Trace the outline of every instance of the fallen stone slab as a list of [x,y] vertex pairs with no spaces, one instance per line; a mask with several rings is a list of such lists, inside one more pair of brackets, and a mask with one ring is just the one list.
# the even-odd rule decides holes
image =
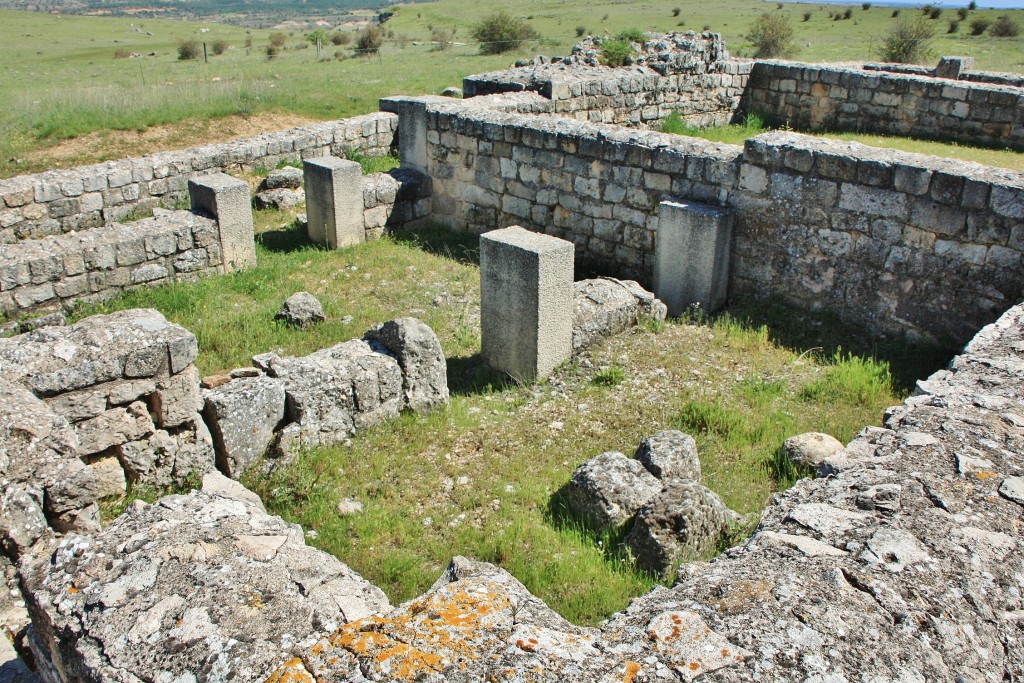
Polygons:
[[305,195],[302,190],[282,189],[270,189],[256,194],[254,198],[254,205],[257,210],[278,209],[287,209],[299,205],[305,201]]
[[664,320],[668,311],[664,304],[634,281],[623,281],[612,278],[600,278],[575,282],[573,286],[574,308],[573,316],[572,347],[574,355],[605,337],[616,335],[637,324],[643,319]]
[[303,171],[299,168],[288,166],[282,168],[271,170],[264,180],[262,184],[265,189],[270,190],[282,188],[289,189],[297,189],[303,186]]
[[260,682],[282,661],[344,624],[392,609],[383,593],[335,558],[304,544],[302,529],[266,513],[248,491],[216,474],[209,474],[201,491],[164,498],[151,505],[138,501],[95,537],[72,534],[43,548],[22,563],[23,584],[33,622],[32,649],[42,671],[58,672],[61,680],[188,681]]
[[402,383],[407,407],[417,412],[430,410],[447,403],[449,398],[446,361],[439,340],[431,328],[416,318],[406,317],[384,323],[368,331],[364,338],[383,344],[386,349],[397,358],[402,370]]

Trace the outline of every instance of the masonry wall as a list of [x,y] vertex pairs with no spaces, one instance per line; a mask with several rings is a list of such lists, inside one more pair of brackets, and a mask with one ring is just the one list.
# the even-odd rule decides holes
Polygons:
[[1024,148],[1024,89],[1010,85],[956,81],[925,76],[791,62],[760,61],[754,63],[741,104],[743,111],[761,111],[773,124],[786,124],[804,130],[842,130],[949,139],[963,142],[1008,145]]
[[0,181],[0,243],[8,243],[94,228],[158,206],[173,208],[187,199],[187,181],[194,175],[274,167],[281,162],[332,154],[343,156],[349,150],[371,155],[388,153],[394,145],[397,123],[395,115],[380,112],[363,116],[307,126],[224,143],[70,169],[16,177]]
[[661,76],[647,69],[628,70],[606,67],[527,67],[466,77],[463,82],[464,97],[469,98],[503,93],[536,92],[540,97],[507,99],[495,101],[495,106],[520,113],[541,113],[556,114],[584,121],[636,126],[656,124],[675,112],[691,124],[699,126],[722,125],[731,122],[738,108],[752,65],[750,61],[728,60],[716,63],[718,72]]
[[904,330],[945,340],[962,341],[1022,297],[1024,236],[1024,174],[963,163],[787,133],[768,133],[748,142],[746,148],[645,131],[488,110],[482,97],[461,105],[428,104],[426,139],[429,175],[434,179],[433,220],[475,233],[516,224],[574,241],[578,258],[610,272],[650,283],[658,203],[669,197],[733,208],[737,214],[730,297],[776,294],[815,308],[826,308],[880,331]]

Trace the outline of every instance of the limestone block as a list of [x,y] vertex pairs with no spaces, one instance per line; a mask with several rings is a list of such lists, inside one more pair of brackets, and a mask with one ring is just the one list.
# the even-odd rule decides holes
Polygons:
[[666,201],[659,204],[654,267],[654,292],[667,305],[669,315],[678,316],[691,306],[696,305],[706,312],[713,312],[725,304],[729,275],[729,266],[733,235],[733,215],[729,212],[701,204]]
[[78,452],[82,455],[88,455],[104,451],[109,448],[142,438],[153,432],[154,428],[145,403],[138,401],[125,408],[112,408],[95,417],[77,423],[73,426],[79,442]]
[[156,390],[150,399],[156,423],[163,428],[174,427],[194,418],[203,406],[199,383],[200,379],[198,369],[191,365],[182,372],[157,381]]
[[103,457],[87,465],[96,481],[97,497],[102,498],[123,495],[127,489],[127,483],[125,471],[116,457]]
[[556,367],[571,356],[573,308],[572,284],[574,246],[569,242],[516,226],[483,234],[480,241],[482,357],[491,367],[509,374],[514,380],[529,382],[547,375]]
[[650,473],[659,479],[666,482],[675,479],[701,482],[701,468],[696,443],[690,435],[674,430],[665,430],[645,439],[638,448],[634,456]]
[[205,393],[205,404],[203,415],[212,435],[217,455],[217,467],[229,477],[238,478],[243,471],[262,457],[273,439],[274,431],[284,416],[285,402],[285,383],[279,379],[266,377],[236,379]]
[[313,242],[325,245],[332,249],[364,242],[363,194],[361,168],[358,163],[335,157],[324,157],[315,159],[307,159],[304,163],[307,223],[308,236]]
[[572,340],[573,354],[578,353],[602,338],[618,334],[635,325],[644,317],[663,321],[666,311],[664,304],[634,281],[622,281],[611,278],[602,278],[574,282],[574,306]]
[[619,527],[631,519],[635,513],[656,496],[662,489],[662,483],[647,471],[639,461],[631,459],[618,452],[606,452],[584,463],[575,470],[570,481],[564,490],[567,503],[573,512],[596,529]]
[[447,365],[440,342],[431,328],[416,318],[406,317],[384,323],[367,332],[366,339],[381,343],[397,358],[402,370],[402,383],[406,406],[417,412],[430,410],[448,402]]
[[222,173],[192,178],[187,182],[193,209],[209,214],[217,219],[220,244],[222,249],[225,272],[229,272],[254,266],[256,262],[253,222],[249,188],[245,182]]

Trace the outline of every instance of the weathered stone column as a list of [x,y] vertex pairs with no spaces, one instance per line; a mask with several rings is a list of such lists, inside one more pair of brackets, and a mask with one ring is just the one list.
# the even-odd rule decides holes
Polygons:
[[729,262],[733,230],[733,217],[730,212],[702,204],[666,201],[659,204],[654,267],[654,289],[656,296],[665,303],[671,316],[677,316],[690,306],[696,304],[707,313],[716,310],[725,304],[729,273]]
[[190,179],[188,185],[192,210],[208,214],[217,219],[224,271],[229,272],[256,266],[253,220],[249,187],[245,182],[223,173],[217,173]]
[[936,77],[959,80],[963,73],[974,68],[975,59],[972,57],[949,56],[940,58],[935,73]]
[[333,249],[359,243],[365,241],[363,197],[361,167],[357,162],[329,156],[304,160],[304,177],[308,236],[315,243],[324,244]]
[[482,357],[492,368],[505,372],[517,381],[527,382],[546,376],[558,365],[571,357],[573,314],[573,281],[574,245],[567,241],[514,226],[485,233],[480,241]]

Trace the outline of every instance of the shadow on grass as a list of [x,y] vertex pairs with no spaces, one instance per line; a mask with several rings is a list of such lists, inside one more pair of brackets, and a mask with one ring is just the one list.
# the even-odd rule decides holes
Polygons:
[[479,236],[471,234],[454,232],[440,226],[432,226],[423,229],[414,231],[396,230],[391,233],[391,237],[398,243],[416,247],[428,253],[450,259],[462,264],[479,265]]
[[260,232],[255,235],[255,241],[257,245],[270,252],[283,253],[289,253],[307,249],[323,248],[310,241],[305,228],[296,220],[284,227],[279,229]]
[[454,395],[476,395],[502,391],[514,385],[512,380],[506,375],[487,366],[479,352],[467,357],[453,357],[447,359],[447,379],[450,393]]
[[764,301],[732,302],[724,314],[755,327],[763,325],[768,329],[769,339],[775,344],[800,352],[814,351],[820,357],[830,358],[839,351],[866,358],[871,358],[888,363],[895,391],[909,395],[918,379],[922,379],[947,365],[960,346],[951,342],[939,343],[909,340],[905,335],[883,337],[869,333],[863,327],[844,322],[831,314],[798,309],[789,303],[774,299]]

